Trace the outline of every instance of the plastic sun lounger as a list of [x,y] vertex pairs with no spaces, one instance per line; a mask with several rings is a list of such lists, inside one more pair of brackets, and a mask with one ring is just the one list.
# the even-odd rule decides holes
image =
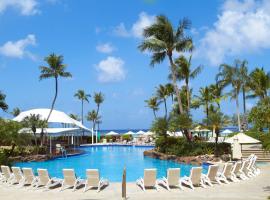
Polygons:
[[2,182],[7,183],[9,186],[11,182],[13,180],[14,176],[11,172],[9,167],[7,166],[1,165],[2,177]]
[[83,192],[85,192],[89,189],[91,188],[95,188],[95,187],[97,188],[97,192],[100,192],[101,188],[106,185],[109,185],[109,181],[106,179],[100,178],[100,175],[98,169],[87,169],[86,172],[86,177],[87,177],[85,181],[85,187]]
[[23,174],[22,186],[29,185],[32,187],[34,187],[36,185],[37,181],[37,176],[36,178],[33,172],[32,168],[22,168]]
[[171,187],[170,189],[170,187],[172,186],[179,187],[182,191],[183,189],[183,188],[181,184],[180,177],[180,168],[171,168],[167,169],[167,177],[163,177],[163,178],[158,180],[158,183],[165,186],[170,192]]
[[241,172],[240,171],[242,163],[240,162],[236,162],[232,170],[232,179],[234,182],[238,182],[241,181],[237,178],[241,176]]
[[260,174],[260,170],[256,165],[257,156],[255,155],[254,154],[253,160],[253,164],[250,169],[255,176]]
[[233,177],[232,173],[233,163],[226,163],[222,173],[218,173],[219,180],[224,182],[225,183],[229,184],[231,182],[227,181],[229,180],[233,181]]
[[206,187],[203,181],[202,174],[202,167],[192,167],[191,172],[189,177],[186,176],[180,179],[181,183],[182,183],[191,187],[192,190],[194,190],[194,186],[202,186],[203,188],[207,188]]
[[68,188],[72,187],[74,192],[77,188],[77,187],[83,184],[83,180],[78,177],[79,178],[77,178],[73,169],[63,169],[63,174],[64,178],[62,182],[61,190],[59,191],[62,191]]
[[18,184],[18,186],[22,186],[24,178],[24,177],[20,168],[18,167],[11,167],[14,177],[11,181],[10,183],[11,185],[16,184]]
[[243,179],[241,180],[245,180],[249,179],[245,172],[248,165],[249,164],[247,160],[246,160],[242,162],[242,165],[240,170],[239,171],[240,173],[239,178]]
[[204,183],[210,185],[208,186],[213,186],[213,183],[216,183],[221,184],[220,178],[219,178],[217,174],[218,174],[218,172],[219,166],[217,165],[210,165],[208,169],[208,173],[206,174],[202,174],[202,176]]
[[51,186],[52,187],[53,187],[62,183],[62,179],[54,178],[52,178],[50,177],[48,172],[47,169],[37,169],[38,176],[37,178],[37,182],[35,186],[35,188],[39,188],[40,186],[45,187],[45,190],[49,190]]
[[156,178],[157,173],[156,169],[145,169],[144,172],[144,176],[143,178],[139,178],[136,182],[137,185],[143,189],[144,192],[146,188],[147,187],[152,187],[156,189],[157,191],[159,190],[158,186],[158,182]]

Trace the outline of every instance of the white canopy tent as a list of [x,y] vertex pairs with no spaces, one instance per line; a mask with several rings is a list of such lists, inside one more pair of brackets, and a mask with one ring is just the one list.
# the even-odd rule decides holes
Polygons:
[[145,134],[145,132],[141,130],[136,133],[137,135],[141,135]]
[[261,143],[261,141],[255,139],[241,132],[239,133],[238,134],[231,137],[225,140],[224,142],[232,144],[236,141],[238,141],[239,144],[254,144]]
[[135,133],[131,131],[129,131],[124,134],[125,135],[133,135]]
[[111,131],[107,133],[106,136],[116,136],[120,134],[113,131]]
[[142,135],[147,136],[152,136],[156,133],[149,131],[146,132]]

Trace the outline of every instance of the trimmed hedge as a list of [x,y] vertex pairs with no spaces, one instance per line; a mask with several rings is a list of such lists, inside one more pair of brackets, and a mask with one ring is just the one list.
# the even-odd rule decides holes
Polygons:
[[211,143],[199,141],[193,142],[189,142],[184,138],[166,137],[168,138],[160,137],[156,140],[156,147],[157,151],[167,154],[179,156],[193,156],[202,155],[209,154],[207,155],[214,154],[214,152],[217,156],[225,154],[229,154],[231,153],[231,149],[230,144],[224,143],[219,143],[218,142],[217,147],[215,143]]

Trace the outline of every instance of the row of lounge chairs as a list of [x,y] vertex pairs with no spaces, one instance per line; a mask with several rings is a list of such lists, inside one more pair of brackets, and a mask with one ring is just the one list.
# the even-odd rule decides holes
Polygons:
[[219,163],[209,166],[207,174],[202,174],[202,167],[192,167],[189,178],[187,176],[180,178],[180,168],[171,168],[167,169],[167,176],[160,179],[156,178],[157,173],[157,169],[144,169],[144,177],[137,180],[136,184],[144,190],[149,187],[156,188],[154,189],[159,190],[159,185],[163,186],[169,190],[173,187],[177,187],[183,190],[183,185],[187,185],[192,189],[194,189],[194,186],[200,186],[204,188],[208,185],[213,187],[213,184],[221,184],[223,183],[228,184],[231,182],[238,182],[241,180],[246,180],[255,176],[259,174],[260,172],[259,168],[256,167],[256,162],[257,158],[254,154],[245,160],[236,162]]
[[86,180],[80,179],[82,178],[77,177],[73,169],[63,169],[63,179],[55,178],[51,178],[48,173],[47,169],[37,169],[38,176],[34,175],[32,168],[22,168],[22,170],[18,167],[11,167],[11,171],[8,166],[1,166],[0,181],[3,183],[5,183],[10,186],[16,184],[19,188],[27,185],[31,188],[38,188],[43,187],[47,190],[58,185],[61,185],[61,191],[62,191],[68,188],[72,188],[74,192],[80,185],[85,185],[83,192],[85,192],[91,188],[97,188],[98,193],[101,189],[101,188],[109,184],[108,180],[101,178],[97,169],[86,169]]

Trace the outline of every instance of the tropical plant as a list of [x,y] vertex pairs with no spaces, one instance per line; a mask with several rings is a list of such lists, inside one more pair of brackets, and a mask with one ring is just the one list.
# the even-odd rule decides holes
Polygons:
[[226,99],[228,94],[224,94],[224,95],[222,94],[223,88],[223,86],[219,83],[215,83],[217,84],[213,84],[209,85],[209,89],[212,102],[216,103],[216,104],[220,110],[220,107],[221,101]]
[[47,62],[47,64],[50,66],[40,66],[40,69],[41,73],[39,79],[41,80],[50,78],[54,78],[55,82],[55,94],[52,103],[50,111],[46,120],[48,122],[49,119],[52,112],[54,108],[55,103],[57,98],[58,92],[58,81],[59,77],[65,77],[63,78],[72,77],[71,73],[70,72],[66,72],[66,67],[68,67],[64,64],[63,63],[63,56],[59,55],[59,56],[53,53],[43,59]]
[[96,112],[98,116],[99,114],[100,105],[104,102],[104,95],[100,92],[98,93],[94,93],[94,102],[95,102],[97,106],[97,109]]
[[80,120],[78,115],[71,113],[69,115],[70,119],[71,118],[78,121]]
[[169,83],[168,83],[165,85],[168,95],[171,96],[172,103],[174,103],[174,95],[175,93],[173,84]]
[[[202,66],[197,66],[193,71],[191,67],[191,62],[192,56],[188,56],[190,57],[188,59],[181,55],[175,60],[176,68],[177,66],[176,76],[179,81],[180,81],[184,80],[186,88],[187,106],[187,112],[189,112],[190,108],[190,101],[189,86],[190,80],[195,78],[201,72],[202,68]],[[172,74],[171,75],[170,73],[169,78],[172,78]]]
[[167,99],[169,95],[166,86],[160,85],[158,85],[160,86],[155,89],[157,89],[156,92],[156,96],[160,101],[164,103],[165,113],[165,118],[167,118]]
[[255,68],[250,74],[250,80],[248,85],[252,93],[253,94],[248,95],[249,98],[253,98],[258,97],[261,99],[262,99],[268,96],[268,91],[270,88],[270,72],[265,72],[264,68]]
[[193,102],[193,107],[196,108],[201,107],[199,106],[204,106],[204,110],[206,114],[206,119],[210,118],[209,117],[209,106],[212,100],[212,97],[208,86],[204,87],[201,87],[199,91],[199,95],[195,95],[195,98]]
[[88,112],[87,116],[87,120],[90,121],[92,121],[94,131],[95,129],[96,122],[100,119],[100,118],[97,113],[96,110],[91,110],[93,111]]
[[178,101],[179,111],[182,115],[183,111],[184,113],[177,83],[177,79],[176,75],[177,73],[177,68],[173,60],[173,52],[175,51],[180,52],[191,51],[193,47],[192,40],[191,38],[186,36],[185,33],[186,30],[189,29],[191,24],[189,20],[185,18],[181,21],[180,21],[178,26],[175,30],[172,24],[167,17],[163,15],[158,15],[156,19],[155,23],[145,28],[143,32],[144,38],[142,42],[139,46],[140,51],[149,51],[153,53],[151,59],[150,65],[153,66],[160,63],[164,61],[167,56],[170,63],[170,68],[172,76],[174,88]]
[[8,106],[5,100],[6,96],[5,94],[0,91],[0,109],[4,110],[2,111],[7,111],[8,110]]
[[226,64],[222,64],[219,69],[219,73],[217,74],[216,78],[220,84],[224,84],[224,86],[232,85],[231,97],[233,99],[235,99],[236,105],[236,111],[238,118],[238,126],[239,132],[241,129],[240,113],[239,108],[239,98],[238,98],[240,91],[242,87],[242,82],[240,74],[240,69],[241,61],[237,60],[235,60],[234,65],[235,66],[233,66]]
[[89,99],[87,99],[91,97],[91,96],[90,94],[86,94],[84,90],[79,90],[75,93],[74,97],[77,97],[80,101],[81,99],[81,117],[82,123],[83,125],[84,113],[83,115],[84,101],[85,101],[89,103]]
[[16,109],[15,107],[11,113],[14,117],[18,116],[21,112],[21,111],[17,106]]
[[152,131],[159,136],[162,136],[166,138],[167,136],[167,132],[169,125],[168,120],[165,118],[162,117],[160,118],[155,119],[153,123],[152,122],[151,131]]
[[148,107],[153,110],[153,112],[155,119],[157,118],[156,114],[156,110],[157,111],[159,110],[159,106],[160,102],[159,102],[157,97],[152,97],[149,99],[144,101],[146,102]]

